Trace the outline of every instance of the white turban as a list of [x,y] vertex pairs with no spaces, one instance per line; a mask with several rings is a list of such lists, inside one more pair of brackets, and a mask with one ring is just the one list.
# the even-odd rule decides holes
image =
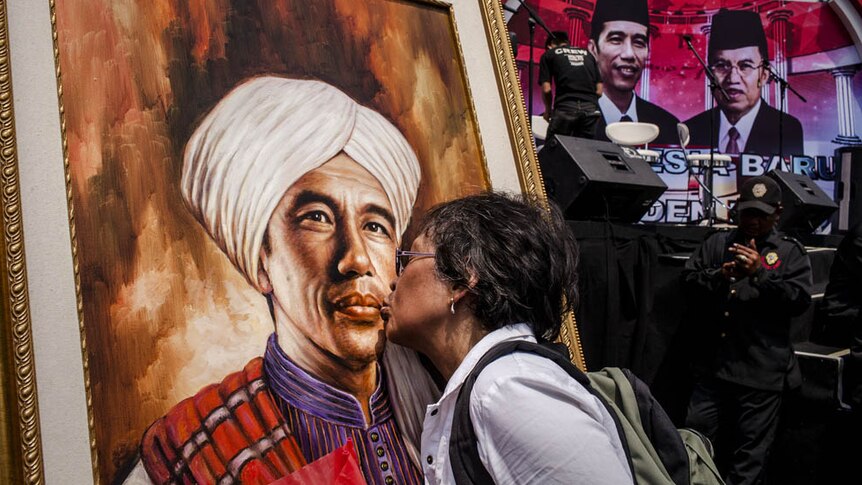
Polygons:
[[377,179],[385,192],[393,210],[396,237],[400,239],[410,216],[420,180],[420,168],[413,150],[398,129],[377,112],[362,106],[341,91],[323,82],[264,76],[250,79],[235,87],[207,114],[186,145],[181,186],[182,193],[193,214],[232,262],[255,288],[261,289],[257,278],[259,258],[265,232],[272,214],[288,188],[306,173],[319,167],[343,151]]

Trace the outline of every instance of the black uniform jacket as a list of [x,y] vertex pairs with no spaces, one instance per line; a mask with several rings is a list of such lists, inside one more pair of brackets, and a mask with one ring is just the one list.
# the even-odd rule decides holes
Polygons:
[[683,275],[686,288],[691,298],[689,302],[698,317],[688,324],[698,326],[700,338],[696,366],[700,373],[756,389],[777,391],[798,385],[801,381],[790,339],[791,331],[791,318],[805,311],[809,307],[812,282],[810,261],[804,248],[799,242],[774,231],[756,241],[761,257],[761,268],[752,275],[730,283],[720,272],[722,263],[731,261],[735,255],[727,250],[733,242],[744,244],[744,238],[737,230],[713,233],[687,262]]

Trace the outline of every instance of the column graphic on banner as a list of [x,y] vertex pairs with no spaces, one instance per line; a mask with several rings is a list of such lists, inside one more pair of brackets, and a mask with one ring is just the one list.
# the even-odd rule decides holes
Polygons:
[[855,133],[855,126],[853,105],[852,80],[856,73],[859,71],[860,65],[854,65],[841,67],[829,70],[836,82],[836,98],[838,110],[839,128],[839,133],[832,142],[843,145],[858,145],[862,144],[862,140]]
[[[639,95],[643,100],[650,101],[650,76],[651,64],[652,50],[650,50],[648,56],[645,60],[641,76],[639,88]],[[654,25],[650,25],[648,33],[650,38],[653,39],[658,35],[658,30]]]
[[[710,83],[708,75],[704,72],[704,110],[710,110],[713,106],[713,100],[712,93],[710,89]],[[701,31],[704,35],[704,41],[705,45],[708,45],[710,30],[711,32],[711,23],[702,26]],[[711,61],[707,58],[706,61],[708,63]]]
[[584,31],[583,26],[585,21],[589,18],[590,14],[586,11],[579,8],[570,7],[563,10],[569,21],[569,29],[570,45],[578,47],[583,47],[586,43],[583,37]]
[[[770,22],[774,51],[773,61],[770,65],[776,73],[783,79],[788,79],[788,64],[786,55],[787,49],[787,37],[789,20],[792,14],[790,10],[783,9],[770,12],[766,16]],[[773,83],[774,89],[774,97],[775,101],[771,104],[788,114],[788,102],[787,95],[785,95],[783,106],[779,106],[781,98],[781,87],[779,83]],[[766,99],[768,99],[768,90]]]
[[649,58],[647,58],[642,72],[639,89],[640,90],[639,95],[643,100],[649,101],[649,87],[650,69],[650,65]]

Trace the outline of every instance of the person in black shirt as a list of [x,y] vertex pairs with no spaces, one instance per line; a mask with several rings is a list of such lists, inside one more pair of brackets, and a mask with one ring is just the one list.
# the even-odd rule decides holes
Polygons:
[[685,284],[700,317],[693,322],[704,340],[697,345],[696,382],[689,404],[686,425],[703,433],[715,443],[717,463],[728,484],[758,483],[763,480],[763,467],[775,435],[783,389],[799,386],[801,379],[790,339],[792,317],[805,311],[809,307],[812,282],[810,261],[804,248],[799,242],[776,231],[774,227],[781,212],[781,189],[773,179],[762,176],[750,179],[741,189],[737,208],[740,212],[740,224],[737,230],[713,233],[687,262],[684,272]]
[[837,249],[830,269],[829,280],[825,290],[821,308],[822,317],[827,327],[826,336],[832,337],[830,344],[850,347],[850,353],[845,359],[845,399],[854,407],[858,422],[862,423],[862,223],[857,223],[844,237]]
[[[561,31],[554,31],[546,43],[546,52],[542,55],[539,65],[539,84],[541,85],[545,110],[543,116],[549,123],[545,142],[550,142],[555,134],[567,135],[591,139],[595,137],[595,126],[600,114],[598,110],[598,99],[602,91],[601,79],[593,56],[586,49],[568,46],[568,35]],[[552,94],[552,79],[555,86]]]

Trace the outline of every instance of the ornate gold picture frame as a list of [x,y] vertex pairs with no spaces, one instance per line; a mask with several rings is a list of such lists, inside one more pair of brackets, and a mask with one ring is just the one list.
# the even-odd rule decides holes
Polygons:
[[[87,152],[92,146],[81,142],[84,136],[105,136],[100,130],[86,134],[89,102],[124,103],[108,90],[78,89],[115,74],[116,63],[82,56],[88,42],[156,58],[159,52],[146,45],[129,46],[143,38],[141,30],[159,28],[166,34],[177,26],[168,21],[162,26],[142,25],[160,20],[142,13],[145,7],[129,2],[51,2],[42,6],[16,5],[7,13],[7,2],[0,0],[0,139],[2,144],[4,229],[3,311],[2,418],[0,425],[2,482],[39,483],[52,479],[77,483],[88,473],[97,484],[116,480],[128,449],[103,446],[107,437],[98,408],[106,398],[105,379],[93,380],[95,361],[99,367],[122,364],[124,357],[139,358],[128,344],[121,353],[101,362],[92,358],[104,343],[86,327],[92,320],[91,298],[106,275],[93,276],[92,271],[110,271],[110,265],[94,267],[80,250],[85,237],[95,242],[106,233],[92,222],[93,213],[129,194],[117,190],[89,207],[81,197],[93,186],[81,177],[81,165],[107,154]],[[428,15],[449,15],[457,71],[447,76],[464,83],[466,104],[460,114],[467,117],[468,131],[457,136],[476,137],[474,150],[482,169],[477,176],[496,189],[518,190],[544,199],[542,184],[499,1],[492,0],[440,2],[433,0],[374,0],[401,8],[428,9]],[[362,104],[368,104],[393,120],[414,145],[421,145],[404,120],[398,121],[398,109],[374,96],[386,90],[368,89],[360,82],[338,86]],[[270,69],[250,68],[189,113],[179,115],[199,119],[235,81],[269,72],[288,75],[298,74],[274,61]],[[583,368],[576,328],[571,317],[566,323],[562,336]],[[216,15],[218,6],[229,2],[201,2],[203,11],[187,13],[187,20]],[[330,65],[320,72],[300,72],[301,77],[321,78],[338,85]],[[105,148],[137,152],[135,141],[153,137],[132,137]],[[211,44],[191,46],[194,56],[211,47],[219,23],[213,20],[214,30],[203,35]],[[127,76],[144,91],[158,80]],[[98,23],[119,9],[112,31]],[[175,115],[173,99],[153,97],[167,107],[166,116]],[[58,236],[57,218],[67,221],[64,238]],[[121,410],[114,410],[115,428],[126,418]],[[45,90],[54,83],[56,105]],[[162,67],[175,70],[177,61],[171,58]],[[139,422],[127,435],[140,437]],[[50,81],[45,77],[47,65],[52,65]],[[114,438],[129,445],[135,438]],[[124,403],[123,409],[134,409],[134,403]],[[172,140],[155,140],[169,146]],[[171,149],[174,159],[181,150]],[[148,61],[136,59],[138,67]]]

